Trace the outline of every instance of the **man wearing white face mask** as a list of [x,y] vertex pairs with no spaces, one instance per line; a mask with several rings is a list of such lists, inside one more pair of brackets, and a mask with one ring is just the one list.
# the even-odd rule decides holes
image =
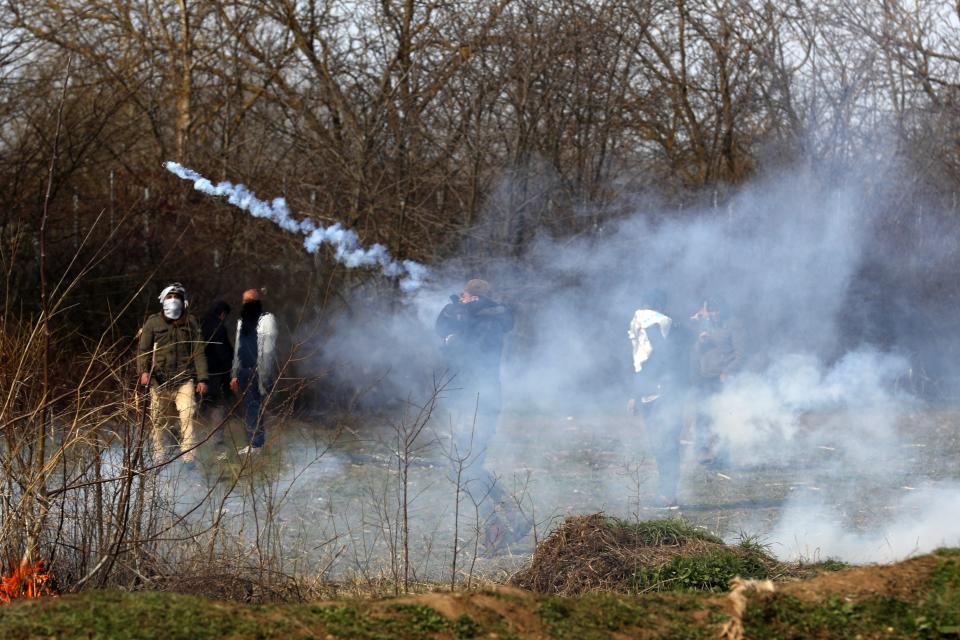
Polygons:
[[166,441],[174,436],[174,423],[179,420],[180,433],[179,444],[183,462],[192,467],[197,443],[194,421],[196,407],[195,392],[203,395],[206,391],[208,372],[203,340],[199,325],[195,317],[185,312],[188,305],[186,291],[180,283],[174,283],[163,289],[159,297],[163,310],[149,317],[140,332],[138,353],[136,361],[139,373],[139,385],[150,387],[150,417],[153,439],[154,463],[160,463],[171,458],[166,448]]

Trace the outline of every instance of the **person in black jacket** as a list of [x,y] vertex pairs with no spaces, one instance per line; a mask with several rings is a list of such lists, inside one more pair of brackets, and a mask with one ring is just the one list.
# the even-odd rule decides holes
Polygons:
[[693,366],[695,371],[696,401],[698,406],[694,433],[696,442],[698,462],[705,465],[722,467],[729,463],[729,453],[713,428],[713,420],[706,408],[710,398],[722,392],[726,383],[742,369],[746,352],[746,336],[742,322],[738,318],[730,316],[726,305],[715,296],[703,300],[699,309],[689,319],[697,333],[693,351]]
[[677,508],[677,492],[680,476],[681,457],[680,440],[683,427],[684,396],[689,378],[688,352],[690,340],[683,326],[664,312],[666,297],[661,290],[645,293],[627,331],[633,347],[634,393],[628,404],[630,414],[641,413],[650,446],[658,467],[661,507]]
[[453,378],[450,385],[448,405],[453,426],[457,457],[469,456],[460,472],[460,482],[477,504],[486,505],[489,510],[486,543],[492,547],[521,538],[530,529],[485,465],[487,449],[496,431],[501,409],[500,365],[505,337],[512,330],[514,323],[513,311],[507,306],[491,299],[491,286],[484,280],[472,279],[466,285],[461,294],[451,296],[451,302],[442,309],[436,322],[436,331],[441,339],[441,349]]
[[231,310],[229,304],[221,300],[216,300],[201,320],[201,332],[205,345],[205,351],[209,372],[208,392],[201,405],[201,412],[209,427],[216,430],[214,441],[218,444],[223,443],[223,425],[226,415],[226,410],[231,403],[232,397],[229,384],[233,355],[233,350],[226,327],[226,320]]

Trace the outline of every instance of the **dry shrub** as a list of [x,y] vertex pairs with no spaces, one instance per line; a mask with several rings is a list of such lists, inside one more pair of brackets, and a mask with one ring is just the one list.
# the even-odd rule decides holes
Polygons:
[[178,572],[156,577],[146,587],[152,590],[171,592],[187,595],[201,596],[216,600],[245,602],[258,604],[284,602],[305,602],[316,598],[323,591],[295,576],[277,573],[268,576],[262,568],[256,566],[240,567],[221,561],[219,567],[216,562],[210,561],[200,566],[197,573],[185,572]]
[[667,520],[630,523],[598,513],[584,516],[569,517],[536,548],[530,565],[513,576],[510,581],[512,585],[540,593],[564,595],[576,595],[591,591],[631,592],[638,590],[637,577],[642,571],[664,566],[679,557],[704,555],[719,551],[741,554],[751,553],[747,548],[725,545],[720,539],[681,520]]

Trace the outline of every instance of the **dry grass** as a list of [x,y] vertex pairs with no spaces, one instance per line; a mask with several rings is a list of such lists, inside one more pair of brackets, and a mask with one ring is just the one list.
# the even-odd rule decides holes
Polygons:
[[637,577],[643,575],[654,575],[653,571],[680,559],[725,552],[737,557],[757,557],[763,573],[777,563],[752,545],[726,545],[718,538],[681,520],[667,520],[630,523],[598,513],[584,516],[569,517],[545,540],[537,546],[530,565],[513,576],[510,581],[512,585],[540,593],[563,595],[577,595],[592,591],[630,592],[644,589]]

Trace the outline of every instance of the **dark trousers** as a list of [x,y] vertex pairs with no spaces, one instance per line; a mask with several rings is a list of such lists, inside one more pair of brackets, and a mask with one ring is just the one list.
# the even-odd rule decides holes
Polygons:
[[694,428],[694,434],[695,447],[698,457],[704,460],[713,460],[718,454],[718,438],[713,429],[713,420],[707,409],[707,405],[711,398],[723,390],[723,385],[718,377],[712,378],[702,378],[698,381],[695,401],[697,409]]
[[208,382],[208,392],[200,398],[199,414],[209,435],[210,430],[215,430],[212,439],[215,444],[224,444],[224,424],[234,404],[233,396],[229,384],[229,374],[210,374]]
[[263,418],[262,405],[263,397],[260,390],[259,377],[255,368],[247,368],[241,367],[238,371],[238,381],[243,400],[245,432],[248,444],[253,447],[262,447],[265,439],[265,427]]
[[500,393],[499,384],[490,383],[479,387],[455,391],[447,405],[449,421],[453,428],[453,435],[456,448],[455,457],[464,458],[462,465],[454,460],[450,473],[451,480],[455,481],[458,472],[460,485],[476,504],[481,505],[481,514],[490,511],[505,499],[506,493],[496,478],[485,466],[488,449],[496,433],[500,412]]

